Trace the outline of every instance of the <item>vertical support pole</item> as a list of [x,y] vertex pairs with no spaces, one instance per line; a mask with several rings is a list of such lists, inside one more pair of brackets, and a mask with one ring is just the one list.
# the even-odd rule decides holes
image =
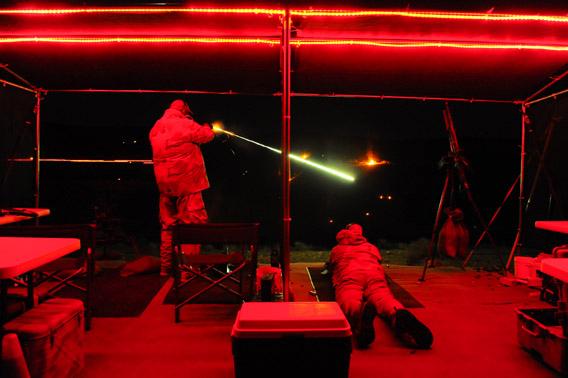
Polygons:
[[282,88],[282,114],[281,137],[281,157],[282,197],[282,243],[281,254],[283,277],[283,301],[290,301],[290,289],[289,285],[290,277],[290,225],[291,221],[290,212],[290,161],[289,157],[290,149],[290,78],[291,52],[290,48],[291,28],[290,7],[286,7],[285,14],[282,20],[281,62]]
[[521,149],[520,164],[519,187],[519,199],[518,222],[517,233],[504,270],[508,271],[514,256],[516,252],[520,250],[521,246],[521,237],[524,220],[524,189],[525,167],[525,161],[526,153],[525,149],[526,129],[527,118],[526,109],[526,105],[524,102],[521,106],[522,119],[521,120]]
[[[36,115],[35,134],[35,142],[33,159],[34,173],[34,207],[39,209],[40,193],[40,130],[40,126],[41,116],[40,112],[41,100],[41,91],[37,89],[36,94],[36,100],[35,111]],[[37,217],[36,222],[37,224]]]

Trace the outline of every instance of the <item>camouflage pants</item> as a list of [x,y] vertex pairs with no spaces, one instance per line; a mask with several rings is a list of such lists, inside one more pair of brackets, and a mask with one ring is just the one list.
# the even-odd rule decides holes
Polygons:
[[[176,224],[203,223],[207,222],[208,218],[201,192],[196,192],[185,196],[173,197],[162,194],[160,194],[159,205],[159,214],[161,226],[161,242],[160,246],[161,270],[162,275],[170,274],[172,267],[172,226]],[[195,254],[199,253],[199,245],[184,246],[184,252],[190,254]]]
[[364,299],[372,303],[380,316],[388,318],[394,314],[397,310],[405,307],[395,299],[387,283],[385,275],[382,269],[377,271],[355,271],[346,276],[341,278],[335,287],[336,300],[350,322],[356,322],[359,318],[361,314],[362,304]]

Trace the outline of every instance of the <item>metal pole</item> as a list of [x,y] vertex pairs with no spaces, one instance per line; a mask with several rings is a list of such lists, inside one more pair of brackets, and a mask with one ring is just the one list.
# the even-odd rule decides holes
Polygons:
[[521,129],[521,155],[520,164],[519,187],[519,199],[518,222],[517,233],[513,245],[511,249],[505,269],[508,271],[515,254],[522,247],[520,242],[523,224],[524,212],[524,189],[525,167],[525,161],[526,153],[525,149],[526,127],[527,119],[526,108],[526,104],[522,104],[521,109],[522,116]]
[[422,274],[418,281],[425,281],[426,272],[428,265],[433,268],[434,264],[434,255],[435,257],[434,248],[435,242],[444,205],[445,199],[447,195],[447,191],[449,186],[451,173],[448,168],[446,176],[437,211],[435,221],[433,228],[430,242],[428,251],[428,255],[425,260]]
[[544,92],[558,82],[563,79],[568,75],[568,70],[565,70],[564,72],[557,76],[553,78],[550,82],[533,94],[528,97],[524,100],[522,105],[524,110],[539,94],[544,93]]
[[290,224],[291,220],[290,213],[290,162],[289,158],[290,148],[290,76],[291,51],[290,48],[291,26],[290,11],[287,6],[282,22],[281,64],[282,86],[282,113],[281,142],[282,160],[281,158],[282,192],[282,244],[281,253],[283,276],[283,301],[289,301],[290,299]]
[[258,96],[260,95],[279,96],[279,93],[251,92],[244,92],[228,90],[224,91],[189,90],[176,90],[154,89],[106,89],[102,88],[100,89],[57,89],[49,90],[50,93],[91,93],[95,94],[104,93],[135,94],[175,94],[198,95],[237,95]]
[[452,97],[442,97],[420,96],[403,96],[379,94],[359,94],[337,93],[316,93],[292,92],[291,97],[317,97],[344,98],[375,99],[380,100],[399,100],[418,101],[423,102],[427,101],[440,102],[453,102],[476,103],[514,104],[522,104],[522,100],[509,100],[487,99],[466,98]]
[[39,209],[40,191],[40,119],[41,91],[36,91],[36,100],[35,111],[36,115],[35,136],[35,142],[33,159],[34,165],[34,207]]
[[[472,256],[477,247],[478,247],[483,239],[488,233],[489,227],[491,227],[494,222],[505,204],[508,200],[514,189],[519,181],[520,177],[518,175],[514,182],[509,189],[500,205],[496,210],[493,215],[491,219],[477,240],[475,244],[462,264],[462,268],[466,269],[465,268]],[[502,265],[503,265],[503,261],[500,253],[497,252],[499,258]]]

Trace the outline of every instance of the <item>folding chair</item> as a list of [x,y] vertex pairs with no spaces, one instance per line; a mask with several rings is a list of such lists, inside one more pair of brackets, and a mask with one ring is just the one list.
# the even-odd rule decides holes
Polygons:
[[[91,326],[94,271],[95,263],[96,226],[92,224],[70,224],[66,225],[49,225],[0,227],[0,236],[76,238],[80,240],[81,249],[77,257],[65,257],[39,267],[35,272],[36,278],[32,273],[27,281],[20,284],[36,287],[48,282],[56,282],[44,293],[45,297],[53,296],[57,291],[66,286],[76,289],[83,293],[83,299],[85,310],[85,329],[89,330]],[[85,284],[76,283],[77,278],[85,278]]]
[[[175,322],[179,322],[181,307],[196,300],[200,296],[214,287],[218,287],[244,301],[248,294],[253,295],[257,262],[257,255],[259,223],[208,223],[206,224],[179,224],[174,226],[172,230],[172,243],[174,270]],[[183,253],[182,244],[219,244],[235,246],[239,248],[238,252],[189,255]],[[196,280],[205,281],[206,286],[185,298],[181,298],[180,289]],[[244,286],[245,271],[250,275],[248,288]],[[182,274],[188,278],[182,282],[181,278]],[[247,252],[251,253],[247,260]],[[245,269],[248,265],[249,269]]]

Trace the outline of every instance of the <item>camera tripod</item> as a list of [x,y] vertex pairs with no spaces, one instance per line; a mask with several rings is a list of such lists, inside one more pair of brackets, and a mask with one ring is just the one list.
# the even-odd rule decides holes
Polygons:
[[[435,219],[428,251],[428,256],[425,260],[423,271],[420,281],[424,281],[428,266],[434,267],[435,253],[434,248],[437,236],[440,230],[440,223],[442,214],[447,202],[452,203],[454,194],[453,187],[457,179],[464,190],[469,203],[479,223],[483,228],[483,238],[486,234],[494,245],[497,245],[488,230],[488,226],[483,217],[474,199],[466,174],[466,168],[470,165],[464,157],[458,141],[448,103],[446,103],[443,112],[445,127],[448,134],[449,146],[449,150],[448,155],[443,158],[440,165],[446,169],[446,175],[438,207]],[[473,253],[473,248],[464,262],[463,268]],[[500,254],[498,256],[502,264],[505,265]],[[476,247],[481,240],[481,237],[476,244]]]

